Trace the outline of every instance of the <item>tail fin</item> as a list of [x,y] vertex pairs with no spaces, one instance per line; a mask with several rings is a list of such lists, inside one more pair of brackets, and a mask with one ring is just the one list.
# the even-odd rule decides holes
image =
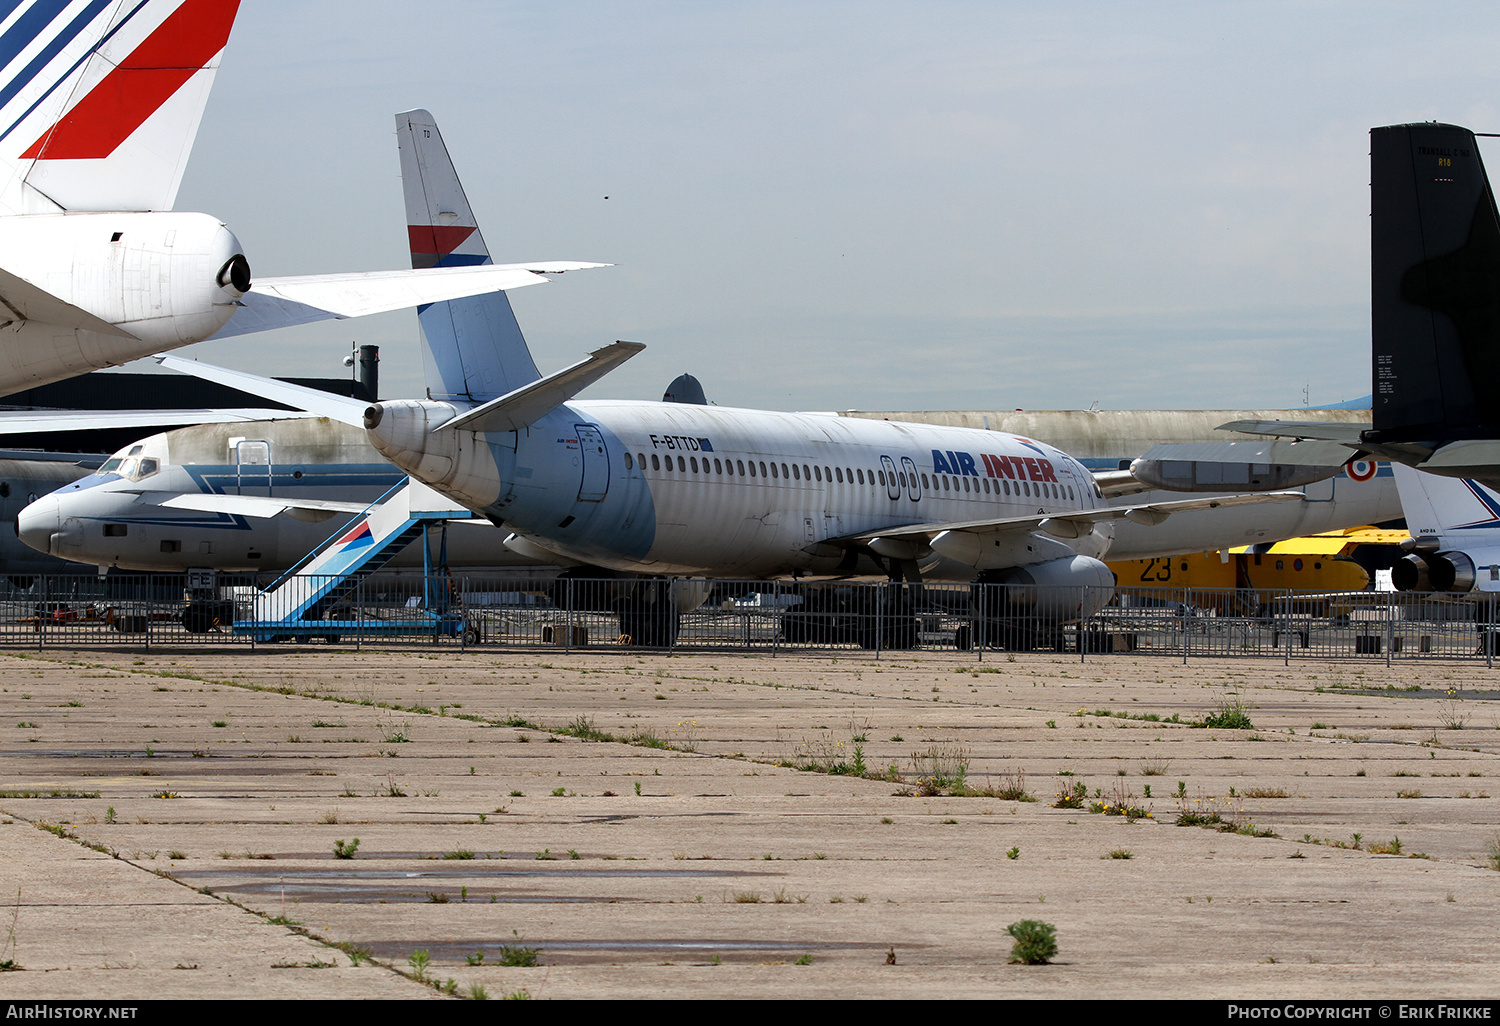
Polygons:
[[1493,386],[1500,377],[1500,217],[1472,132],[1456,126],[1428,123],[1375,128],[1371,133],[1372,368],[1374,389],[1372,442],[1442,441],[1456,437],[1500,437],[1500,397]]
[[1401,464],[1392,464],[1401,503],[1409,531],[1414,539],[1442,539],[1445,547],[1460,545],[1467,539],[1483,538],[1488,544],[1500,539],[1500,494],[1473,480],[1427,474]]
[[[418,308],[428,397],[437,400],[489,401],[541,378],[505,293],[499,292]],[[413,268],[491,263],[491,259],[434,119],[425,109],[396,114],[397,130]]]
[[13,214],[66,210],[158,210],[171,209],[240,0],[27,0],[0,7],[0,156],[0,209]]

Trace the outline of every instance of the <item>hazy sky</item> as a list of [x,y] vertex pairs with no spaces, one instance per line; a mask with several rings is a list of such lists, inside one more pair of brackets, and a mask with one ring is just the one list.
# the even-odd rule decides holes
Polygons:
[[[919,409],[1280,407],[1334,402],[1368,393],[1368,130],[1375,125],[1434,119],[1500,132],[1500,13],[1490,4],[1342,3],[731,3],[244,0],[176,206],[225,218],[260,275],[402,267],[408,260],[392,114],[421,105],[436,115],[495,259],[592,259],[618,264],[511,293],[518,317],[544,373],[618,338],[650,347],[586,394],[655,400],[673,376],[691,370],[719,404],[789,409]],[[382,345],[384,395],[421,394],[414,314],[403,313],[196,346],[184,354],[266,373],[337,375],[351,339]]]

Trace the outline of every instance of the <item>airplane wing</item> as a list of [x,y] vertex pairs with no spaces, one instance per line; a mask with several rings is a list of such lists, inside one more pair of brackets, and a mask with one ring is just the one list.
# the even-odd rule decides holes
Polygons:
[[1268,492],[1262,493],[1160,502],[1134,506],[1123,506],[984,520],[916,524],[866,532],[833,541],[867,543],[878,538],[926,538],[929,542],[940,535],[952,533],[986,534],[1028,532],[1035,530],[1060,538],[1077,538],[1088,534],[1097,523],[1124,519],[1147,526],[1159,525],[1174,513],[1275,502],[1300,501],[1306,497],[1298,492]]
[[253,279],[253,288],[239,300],[240,308],[210,340],[220,339],[330,319],[342,319],[423,306],[498,291],[505,291],[546,282],[546,275],[611,265],[576,261],[541,261],[537,262],[260,278]]
[[361,513],[370,507],[368,502],[348,502],[207,493],[183,493],[143,492],[140,500],[145,503],[171,508],[263,518],[272,518],[288,510],[334,515],[341,513]]
[[287,419],[304,419],[312,415],[305,412],[271,409],[241,408],[237,409],[135,410],[0,410],[0,437],[44,431],[77,431],[134,428],[148,429],[216,423],[235,423]]
[[1332,441],[1359,448],[1361,433],[1371,425],[1351,423],[1243,420],[1230,422],[1218,426],[1216,430],[1237,432],[1247,434]]

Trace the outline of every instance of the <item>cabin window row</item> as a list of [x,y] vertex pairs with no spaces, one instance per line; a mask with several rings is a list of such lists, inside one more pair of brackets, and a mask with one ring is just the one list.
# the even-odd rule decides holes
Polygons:
[[[888,486],[888,472],[856,468],[818,466],[713,457],[711,471],[709,457],[703,457],[701,463],[697,456],[653,454],[649,456],[649,469],[656,471],[748,477],[851,484]],[[1077,501],[1073,487],[1052,483],[1013,482],[1003,479],[973,478],[966,476],[932,475],[922,473],[920,477],[923,490],[960,491],[998,496],[1049,497]],[[624,459],[626,470],[648,468],[647,454],[625,452]],[[898,488],[905,490],[908,484],[906,472],[891,476]]]

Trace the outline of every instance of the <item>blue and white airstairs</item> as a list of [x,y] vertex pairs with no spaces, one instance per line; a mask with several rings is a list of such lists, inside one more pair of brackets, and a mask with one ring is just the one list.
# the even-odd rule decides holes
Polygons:
[[265,642],[289,640],[305,641],[316,636],[335,642],[345,635],[383,635],[413,633],[411,620],[354,619],[340,610],[364,578],[378,570],[419,537],[423,540],[425,589],[429,589],[422,613],[434,635],[457,636],[464,626],[463,618],[449,609],[446,591],[433,596],[431,552],[425,536],[429,529],[452,520],[474,519],[474,514],[421,483],[409,479],[379,498],[349,527],[318,548],[253,598],[248,619],[234,622],[234,633]]

